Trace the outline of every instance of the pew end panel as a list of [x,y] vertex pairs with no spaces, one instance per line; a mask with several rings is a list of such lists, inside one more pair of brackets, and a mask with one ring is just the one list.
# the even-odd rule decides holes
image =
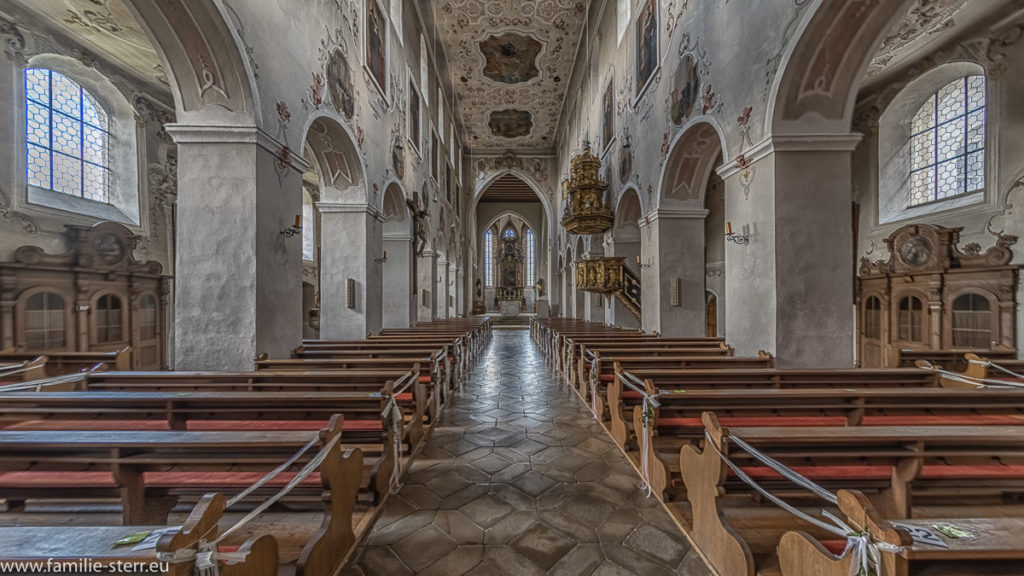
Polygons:
[[702,450],[695,445],[683,445],[680,454],[680,463],[683,479],[692,511],[692,525],[691,538],[720,576],[756,576],[756,567],[753,554],[745,541],[727,522],[720,499],[724,492],[724,486],[729,469],[716,450],[728,455],[727,439],[728,431],[721,427],[716,416],[711,413],[704,413],[702,418],[708,437]]
[[339,443],[332,447],[331,455],[324,461],[320,469],[323,492],[322,500],[326,513],[319,529],[311,541],[307,543],[300,554],[295,571],[295,576],[334,576],[354,549],[357,538],[353,524],[353,516],[362,481],[363,469],[363,452],[357,448],[346,449]]

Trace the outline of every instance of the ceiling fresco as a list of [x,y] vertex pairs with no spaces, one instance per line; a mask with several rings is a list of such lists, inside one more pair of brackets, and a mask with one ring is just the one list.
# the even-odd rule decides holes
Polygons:
[[584,23],[587,3],[582,0],[439,0],[435,12],[440,38],[447,56],[469,146],[477,150],[550,149],[554,143],[555,131]]
[[167,88],[168,80],[155,49],[142,29],[122,0],[12,0],[20,8],[38,17],[48,25],[66,35],[71,39],[97,54],[103,54],[111,63],[119,66],[154,84]]

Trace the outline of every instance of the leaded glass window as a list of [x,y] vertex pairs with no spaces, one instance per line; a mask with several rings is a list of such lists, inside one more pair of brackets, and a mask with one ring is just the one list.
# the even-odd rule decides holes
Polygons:
[[911,205],[917,205],[982,190],[985,184],[986,86],[986,78],[982,76],[969,76],[951,82],[929,97],[912,119],[911,154]]
[[57,350],[65,347],[65,315],[64,300],[56,294],[48,292],[43,292],[32,296],[27,300],[25,308],[25,347],[30,350]]
[[108,343],[119,342],[123,340],[122,322],[122,306],[120,298],[116,296],[108,294],[100,297],[97,302],[96,309],[96,328],[97,334],[96,341],[101,344]]
[[104,203],[109,201],[110,174],[109,157],[109,119],[107,113],[95,98],[74,81],[59,73],[46,69],[34,68],[25,70],[27,180],[30,185]]
[[901,300],[899,308],[898,324],[899,330],[899,340],[907,342],[923,342],[923,305],[920,299],[910,296]]
[[488,229],[485,235],[484,248],[484,275],[487,288],[495,286],[494,275],[495,235],[493,229]]
[[139,332],[141,340],[151,340],[157,338],[157,307],[156,298],[152,295],[147,294],[140,299],[138,312],[139,318]]
[[533,286],[535,283],[535,242],[533,231],[527,228],[526,237],[526,286]]
[[991,316],[989,300],[978,294],[967,294],[957,298],[953,303],[953,327],[952,331],[954,348],[989,350],[992,345]]

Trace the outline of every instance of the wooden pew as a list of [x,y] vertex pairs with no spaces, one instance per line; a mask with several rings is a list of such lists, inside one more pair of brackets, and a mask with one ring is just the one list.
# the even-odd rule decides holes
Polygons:
[[[930,496],[960,503],[982,496],[1024,492],[1024,452],[1024,426],[974,426],[750,427],[725,429],[712,413],[703,415],[707,437],[703,450],[694,445],[684,445],[679,458],[689,504],[688,511],[673,505],[669,511],[689,525],[689,535],[720,576],[747,576],[754,573],[778,570],[773,554],[784,531],[804,530],[817,539],[828,539],[828,534],[783,513],[770,520],[761,519],[747,525],[744,521],[758,508],[757,499],[739,497],[752,492],[744,483],[733,480],[719,452],[752,476],[768,491],[786,499],[808,498],[809,493],[796,489],[747,453],[735,448],[729,438],[736,436],[826,488],[873,490],[875,507],[889,518],[908,518],[912,503],[911,496]],[[1006,473],[991,475],[992,469],[1007,467]],[[822,500],[815,498],[809,501],[820,508]]]
[[[157,572],[165,561],[158,558],[157,553],[182,555],[186,551],[196,552],[201,540],[211,540],[216,537],[226,501],[222,494],[213,493],[202,496],[182,526],[163,535],[153,548],[135,551],[133,545],[116,546],[116,542],[127,535],[168,529],[162,525],[138,526],[30,526],[0,527],[0,564],[30,563],[39,567],[24,572],[75,572],[92,573],[102,571],[114,572],[120,566],[130,565],[137,571]],[[278,576],[278,546],[272,535],[263,535],[247,540],[234,551],[247,554],[242,562],[233,564],[219,563],[218,573],[224,576]],[[165,573],[174,576],[193,576],[195,562],[167,563]]]
[[[181,492],[244,488],[292,457],[310,441],[310,432],[286,432],[100,431],[34,431],[0,430],[0,497],[15,500],[50,498],[81,499],[116,496],[121,500],[125,524],[166,523],[166,516]],[[297,488],[315,492],[323,501],[325,515],[322,527],[301,553],[297,573],[332,576],[356,542],[352,518],[363,472],[362,453],[358,448],[343,447],[340,438],[343,418],[333,415],[328,426],[317,434],[317,442],[327,453],[319,469],[319,478],[311,476]],[[277,492],[293,474],[284,472],[262,488]],[[295,465],[304,465],[317,455],[308,452],[295,458]]]
[[46,368],[47,356],[36,356],[32,358],[21,360],[12,360],[8,359],[0,360],[0,391],[6,385],[41,379],[46,377]]
[[[633,369],[627,371],[631,380],[649,394],[656,394],[662,391],[721,389],[731,390],[744,389],[764,390],[769,389],[805,389],[836,388],[845,389],[911,387],[940,387],[940,379],[936,373],[917,369],[817,369],[792,370],[788,369],[660,369]],[[614,440],[626,451],[635,450],[637,445],[633,443],[633,407],[641,403],[643,396],[625,386],[621,369],[613,381],[608,384],[606,392],[609,421],[608,428]]]
[[[1002,380],[1024,386],[1024,379],[1018,378],[1013,375],[1024,375],[1024,360],[991,358],[969,353],[964,358],[967,367],[963,372],[964,376],[977,380]],[[1003,370],[989,365],[990,362],[999,366]],[[1015,374],[1008,374],[1007,370]]]
[[[703,440],[705,428],[701,418],[705,412],[713,412],[723,426],[882,426],[886,425],[919,426],[972,426],[983,425],[1024,426],[1024,389],[983,390],[918,388],[866,388],[858,389],[829,388],[825,389],[746,389],[661,391],[657,399],[659,406],[645,415],[641,406],[635,406],[632,413],[633,431],[647,438],[637,438],[637,447],[648,446],[648,478],[654,494],[665,500],[675,500],[682,497],[678,454],[683,445],[698,444]],[[638,452],[630,454],[636,465],[639,461]],[[648,393],[655,392],[654,387],[648,382]]]
[[[841,490],[838,494],[839,508],[847,525],[870,535],[873,541],[904,549],[897,552],[881,551],[881,576],[903,576],[922,574],[953,576],[985,575],[1024,576],[1024,518],[996,518],[900,520],[901,524],[927,529],[936,534],[947,547],[914,542],[910,533],[903,527],[895,527],[876,511],[868,499],[858,491]],[[852,554],[839,555],[828,549],[817,539],[802,531],[792,531],[783,534],[778,547],[779,562],[782,576],[848,576],[855,571]],[[947,537],[932,528],[936,525],[953,525],[971,534],[972,538],[956,539]]]
[[636,355],[619,353],[612,356],[604,357],[598,352],[593,355],[590,365],[581,368],[579,385],[576,389],[601,422],[607,421],[606,413],[607,399],[606,386],[614,381],[618,372],[636,370],[701,370],[724,369],[765,369],[773,367],[774,359],[764,351],[757,357],[734,357],[731,353],[708,356],[703,354],[700,350],[694,351],[690,349],[671,350],[665,349],[662,356],[649,356],[642,352]]
[[[131,349],[129,345],[118,350],[109,352],[45,352],[46,362],[44,376],[51,377],[74,373],[87,369],[95,369],[96,365],[102,365],[101,370],[114,370],[123,371],[131,369]],[[39,357],[39,353],[7,351],[0,353],[0,363],[4,364],[29,361]]]
[[[443,357],[434,358],[430,356],[411,356],[409,357],[387,357],[369,358],[357,357],[308,359],[300,358],[271,360],[263,358],[257,358],[254,369],[258,372],[285,372],[298,371],[303,373],[324,372],[340,372],[348,370],[363,371],[374,370],[397,371],[415,371],[418,375],[419,383],[422,387],[422,404],[425,408],[423,412],[431,422],[435,422],[441,406],[447,397],[445,378],[446,371],[443,367]],[[430,372],[424,374],[420,370],[421,362],[431,366]]]
[[[974,354],[969,350],[921,350],[900,349],[898,367],[915,367],[920,360],[952,371],[962,372],[968,369],[968,362],[964,359],[967,354]],[[993,361],[1015,361],[1017,357],[1016,352],[991,352],[986,355]]]

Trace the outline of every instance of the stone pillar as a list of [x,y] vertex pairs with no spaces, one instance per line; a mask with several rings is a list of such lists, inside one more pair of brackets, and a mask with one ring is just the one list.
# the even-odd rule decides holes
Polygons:
[[380,332],[382,321],[382,265],[373,261],[383,254],[381,231],[382,218],[374,209],[364,204],[321,202],[317,204],[321,216],[321,338],[326,340],[361,339]]
[[447,255],[441,254],[435,262],[436,273],[435,280],[435,319],[448,319],[448,289],[449,285],[448,278],[448,273],[449,269],[447,259]]
[[436,277],[436,266],[437,256],[435,252],[428,250],[424,250],[423,255],[418,258],[417,269],[417,281],[418,293],[416,297],[417,303],[417,314],[418,322],[431,322],[435,317],[435,305],[436,301],[435,292],[437,288]]
[[[699,337],[705,335],[705,235],[704,220],[708,210],[670,210],[663,209],[652,212],[643,220],[641,228],[641,269],[643,330],[649,333],[656,332],[667,337]],[[675,305],[672,297],[674,288],[677,294]]]
[[853,367],[854,339],[853,290],[854,281],[853,242],[851,207],[851,157],[860,135],[837,136],[778,136],[746,154],[752,163],[743,168],[732,162],[720,171],[726,182],[726,218],[735,233],[749,235],[749,244],[726,243],[726,332],[738,355],[750,356],[762,348],[776,355],[778,367],[813,367],[840,368]]
[[460,268],[457,272],[456,277],[456,308],[458,316],[470,316],[471,310],[467,308],[465,295],[467,290],[464,270]]
[[416,321],[416,295],[413,287],[414,241],[409,233],[385,233],[383,237],[384,250],[387,254],[387,261],[382,264],[382,285],[383,291],[382,306],[383,311],[382,328],[408,328]]
[[175,255],[174,342],[174,370],[252,370],[254,355],[266,352],[272,357],[286,357],[301,341],[301,237],[285,238],[280,232],[293,224],[294,216],[301,213],[301,175],[305,168],[300,157],[283,164],[275,155],[279,145],[256,127],[180,125],[166,126],[178,146],[177,250]]

